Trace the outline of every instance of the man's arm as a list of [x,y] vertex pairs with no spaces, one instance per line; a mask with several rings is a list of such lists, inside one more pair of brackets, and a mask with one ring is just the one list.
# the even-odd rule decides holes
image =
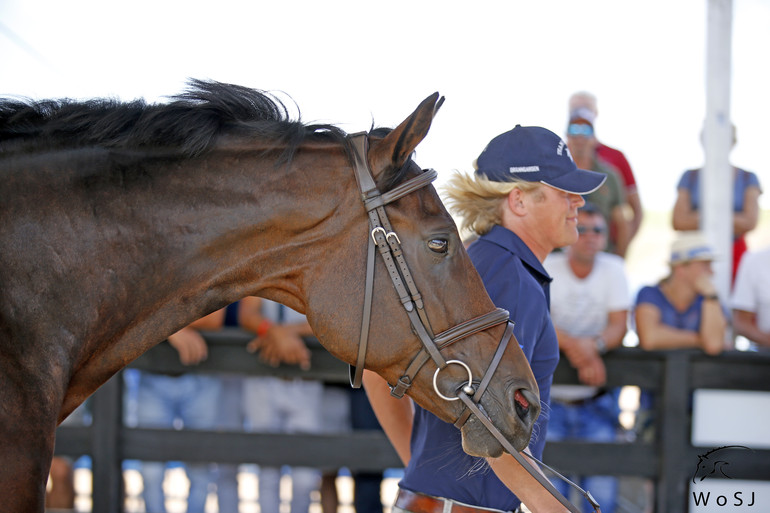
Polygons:
[[392,396],[387,382],[381,377],[372,371],[364,370],[363,377],[363,384],[370,403],[380,424],[400,458],[405,466],[409,463],[411,456],[410,444],[412,427],[414,416],[413,406],[410,398],[406,397],[399,399]]
[[628,310],[619,310],[608,312],[608,320],[607,325],[601,334],[601,338],[605,342],[606,350],[610,350],[620,347],[627,331]]
[[556,328],[556,331],[560,349],[569,362],[571,366],[577,370],[579,379],[582,383],[592,386],[603,386],[606,381],[606,369],[601,358],[597,345],[596,337],[573,337],[563,330]]
[[196,330],[212,331],[220,329],[224,325],[225,309],[217,310],[189,324],[188,327],[198,329]]
[[678,231],[690,231],[699,229],[700,216],[698,211],[691,208],[690,192],[684,188],[680,188],[678,192],[672,214],[672,227]]
[[[568,510],[525,469],[508,453],[498,458],[488,458],[487,460],[498,478],[534,513],[566,512]],[[537,464],[531,460],[528,460],[536,469],[540,470]],[[527,453],[521,453],[526,457]]]
[[763,332],[758,327],[755,313],[743,310],[733,309],[733,322],[736,334],[743,336],[752,341],[764,347],[770,347],[770,332]]
[[[404,465],[408,465],[411,456],[410,449],[411,432],[414,413],[411,400],[407,397],[400,399],[391,396],[388,384],[382,377],[365,369],[363,376],[363,383],[371,405],[383,429],[393,445]],[[501,480],[535,513],[566,512],[565,508],[508,453],[501,457],[488,460],[492,468]],[[536,467],[536,463],[530,462]]]
[[615,253],[624,258],[630,242],[630,233],[631,227],[630,222],[626,217],[624,209],[625,202],[613,208],[610,214],[611,218],[610,221],[615,229]]
[[700,348],[699,334],[695,331],[679,329],[664,324],[661,320],[660,310],[654,305],[647,303],[637,305],[635,319],[640,346],[646,350],[660,350],[690,348]]
[[759,217],[759,204],[758,199],[762,191],[757,187],[748,187],[744,193],[744,201],[742,211],[733,213],[733,231],[735,236],[742,236],[757,227]]
[[[700,332],[675,328],[662,323],[660,312],[656,306],[648,303],[642,303],[636,307],[636,324],[640,345],[643,349],[652,351],[659,350],[698,348],[709,354],[718,354],[724,348],[723,343],[719,342],[715,345],[710,344],[710,340],[715,337],[724,337],[723,327],[717,335],[711,334],[708,341],[704,341]],[[721,313],[721,307],[717,301],[704,301],[704,315],[713,315],[719,318],[713,320],[721,325],[723,317]]]
[[720,353],[727,348],[725,345],[727,325],[727,320],[721,304],[718,299],[707,299],[715,296],[717,292],[712,280],[708,275],[701,275],[696,279],[695,286],[696,290],[705,298],[702,303],[701,308],[701,322],[699,331],[702,349],[708,354],[715,355]]
[[627,194],[626,199],[631,211],[631,218],[629,222],[629,227],[630,231],[629,236],[629,240],[632,240],[637,234],[642,222],[644,214],[638,192],[635,191]]

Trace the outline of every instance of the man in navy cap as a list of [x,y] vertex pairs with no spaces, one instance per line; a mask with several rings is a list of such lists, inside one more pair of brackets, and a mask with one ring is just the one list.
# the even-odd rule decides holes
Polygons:
[[[507,309],[515,325],[514,333],[529,361],[538,383],[543,410],[547,412],[553,373],[559,358],[558,342],[549,314],[549,276],[541,264],[553,249],[577,242],[577,211],[584,203],[582,196],[596,190],[605,181],[605,175],[577,168],[564,141],[552,132],[543,128],[518,126],[494,138],[477,159],[475,175],[456,173],[446,187],[450,209],[461,219],[462,227],[480,236],[467,250],[497,307]],[[407,466],[393,511],[419,513],[454,512],[471,513],[509,512],[517,509],[522,501],[534,512],[565,511],[564,507],[554,498],[509,455],[487,460],[470,456],[462,451],[460,430],[416,405],[392,398],[383,379],[372,373],[365,373],[364,383],[380,422]],[[528,450],[538,459],[542,456],[547,425],[547,415],[541,415],[536,424]]]

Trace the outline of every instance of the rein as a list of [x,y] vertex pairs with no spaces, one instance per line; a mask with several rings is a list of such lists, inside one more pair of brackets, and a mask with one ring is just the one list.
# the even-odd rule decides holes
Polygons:
[[[385,193],[380,193],[370,172],[367,159],[368,147],[368,134],[361,132],[347,137],[356,179],[369,220],[370,234],[367,253],[365,292],[362,323],[356,365],[350,367],[350,381],[353,388],[361,387],[370,327],[374,282],[375,252],[379,252],[386,266],[389,275],[414,330],[423,346],[394,386],[390,386],[393,397],[402,398],[411,386],[417,373],[431,358],[437,367],[433,377],[434,391],[442,398],[449,401],[461,400],[466,407],[453,425],[461,428],[473,413],[518,463],[572,513],[580,513],[579,509],[570,502],[510,444],[480,408],[479,403],[511,339],[516,341],[508,311],[499,308],[434,335],[422,299],[403,256],[400,239],[392,229],[384,207],[389,204],[431,183],[437,176],[437,171],[429,169]],[[457,360],[445,360],[440,351],[459,340],[504,323],[508,325],[485,374],[479,383],[475,383],[470,369],[464,362]],[[448,397],[440,392],[437,385],[438,374],[450,364],[461,365],[468,373],[468,380],[455,397]],[[528,456],[576,489],[590,502],[596,513],[600,512],[599,505],[588,492],[538,460]]]

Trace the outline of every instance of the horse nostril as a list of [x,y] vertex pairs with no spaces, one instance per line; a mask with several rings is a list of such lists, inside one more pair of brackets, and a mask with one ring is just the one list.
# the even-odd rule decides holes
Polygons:
[[517,414],[522,420],[526,417],[529,412],[530,403],[525,397],[521,390],[516,390],[514,396],[514,403]]
[[514,398],[517,404],[521,406],[523,408],[529,408],[529,403],[521,391],[522,390],[516,390],[515,395],[514,393]]

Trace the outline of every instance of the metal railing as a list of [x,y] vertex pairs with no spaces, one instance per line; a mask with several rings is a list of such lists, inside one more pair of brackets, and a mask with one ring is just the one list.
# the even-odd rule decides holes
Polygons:
[[[656,512],[687,511],[688,484],[702,448],[691,446],[691,392],[696,389],[718,389],[770,391],[770,354],[732,352],[712,358],[696,351],[647,352],[625,347],[605,355],[609,387],[636,386],[655,392],[655,440],[624,443],[548,442],[543,460],[561,472],[588,475],[642,476],[656,482]],[[346,467],[352,470],[378,470],[401,467],[400,461],[384,435],[377,431],[358,431],[337,435],[297,435],[129,428],[123,422],[123,380],[119,373],[96,392],[91,402],[92,424],[81,427],[62,426],[57,431],[56,454],[74,456],[91,455],[93,467],[93,512],[121,512],[123,508],[122,463],[125,459],[312,466],[330,468]],[[348,383],[348,367],[325,351],[316,341],[307,341],[312,353],[312,369],[306,372],[291,366],[269,367],[244,350],[250,335],[237,330],[203,333],[209,344],[209,358],[196,367],[182,367],[174,349],[164,342],[142,356],[130,366],[146,371],[175,373],[190,372],[259,375],[300,376],[332,383]],[[770,450],[754,450],[731,454],[732,478],[770,481]],[[577,384],[576,372],[562,359],[554,378],[554,383]]]

